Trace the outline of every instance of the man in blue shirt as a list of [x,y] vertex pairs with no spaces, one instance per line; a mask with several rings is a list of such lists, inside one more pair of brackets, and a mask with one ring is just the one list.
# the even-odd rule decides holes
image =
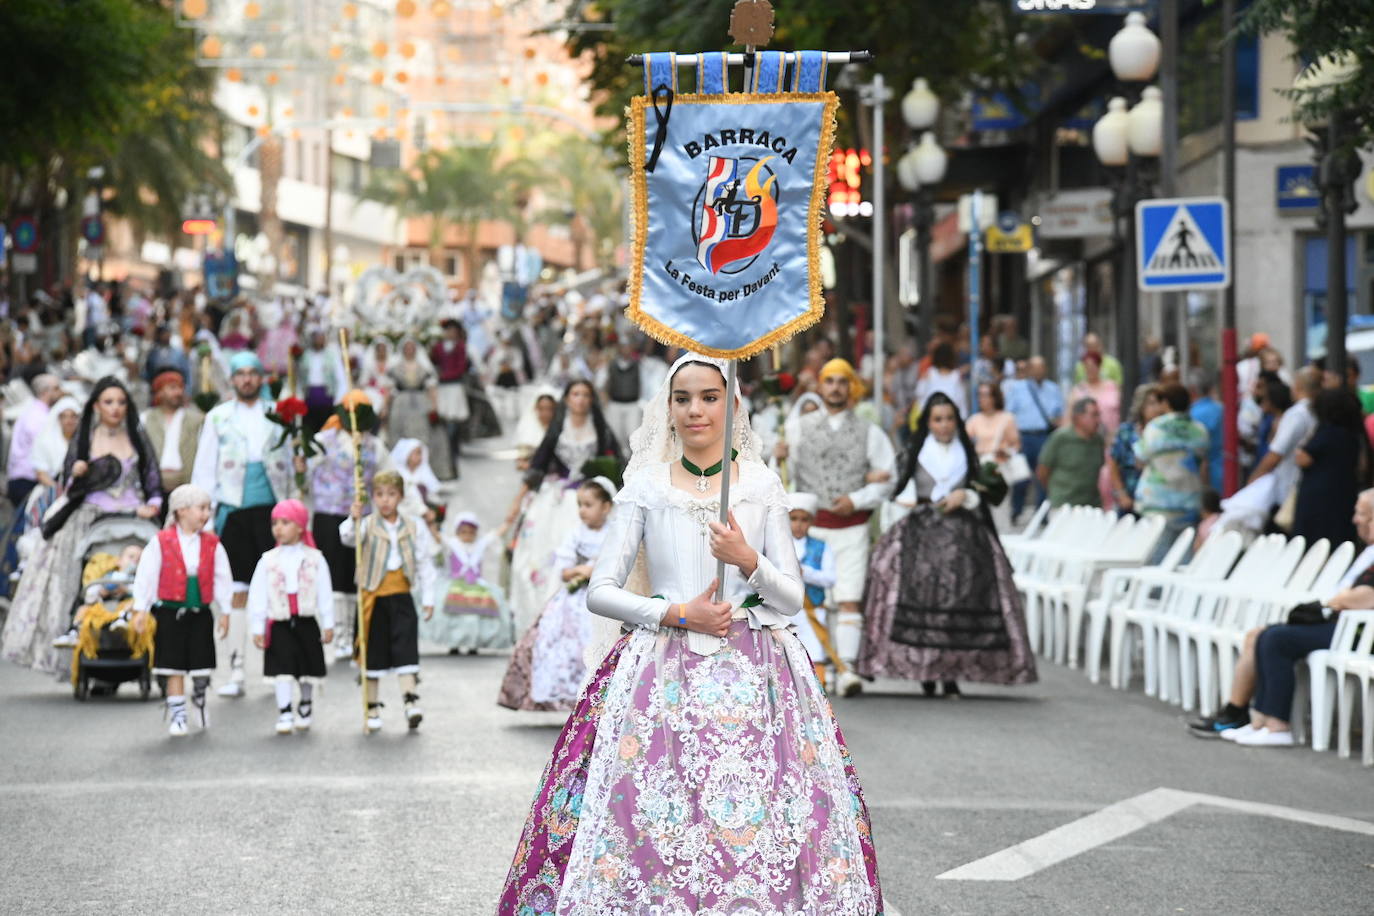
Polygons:
[[1219,493],[1222,489],[1223,477],[1223,438],[1222,425],[1223,409],[1221,404],[1215,397],[1215,378],[1211,372],[1201,367],[1195,367],[1188,372],[1189,389],[1193,400],[1189,411],[1192,418],[1206,429],[1209,435],[1208,468],[1208,486]]
[[[1006,408],[1013,414],[1022,441],[1022,451],[1031,467],[1036,468],[1041,450],[1052,431],[1060,424],[1064,410],[1064,399],[1059,384],[1046,378],[1046,364],[1042,356],[1032,356],[1027,363],[1027,377],[1016,381],[1008,387]],[[1012,489],[1012,515],[1015,519],[1024,509],[1030,481],[1023,481]],[[1044,498],[1044,491],[1036,481],[1037,503]]]

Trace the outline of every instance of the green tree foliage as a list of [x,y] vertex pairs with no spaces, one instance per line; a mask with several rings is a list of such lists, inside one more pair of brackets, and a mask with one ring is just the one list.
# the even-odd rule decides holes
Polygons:
[[1328,91],[1292,93],[1300,120],[1321,122],[1333,111],[1345,112],[1350,117],[1352,129],[1345,138],[1348,145],[1358,149],[1374,142],[1374,0],[1254,0],[1241,18],[1240,29],[1249,34],[1280,32],[1286,35],[1294,48],[1294,56],[1300,65],[1332,56],[1350,55],[1354,66],[1351,77]]
[[613,263],[615,249],[623,239],[625,181],[616,170],[619,164],[605,148],[583,139],[560,138],[540,161],[547,178],[543,182],[548,206],[540,218],[547,223],[568,224],[574,248],[574,263],[579,269],[590,246],[597,266],[606,267]]
[[[1018,85],[1030,63],[1028,45],[1015,37],[1025,29],[1036,27],[1036,20],[1016,15],[1007,0],[849,0],[795,0],[776,5],[776,33],[770,47],[780,49],[873,50],[878,66],[900,97],[916,76],[924,76],[941,97],[954,98],[970,87],[997,88]],[[626,65],[630,53],[673,50],[683,52],[735,49],[727,33],[733,0],[699,0],[666,4],[658,0],[595,0],[571,4],[569,16],[614,24],[614,30],[573,31],[568,41],[571,52],[588,55],[592,65],[590,81],[600,91],[599,112],[618,119],[629,98],[644,91],[641,70]],[[686,87],[691,88],[691,76],[682,72]]]
[[505,155],[494,145],[472,145],[424,152],[406,169],[375,172],[360,196],[396,207],[400,218],[430,218],[431,261],[437,263],[446,224],[454,224],[461,230],[468,278],[477,278],[480,265],[480,227],[483,222],[506,222],[513,226],[519,239],[527,232],[530,196],[543,179],[536,167],[525,157]]
[[206,148],[219,119],[211,101],[212,75],[196,67],[191,32],[177,28],[169,4],[149,0],[6,0],[0,3],[0,58],[6,62],[5,92],[0,93],[0,213],[22,206],[47,211],[64,188],[69,212],[79,207],[89,167],[104,166],[108,209],[130,218],[139,231],[165,232],[177,218],[185,195],[208,184],[228,187],[228,176]]

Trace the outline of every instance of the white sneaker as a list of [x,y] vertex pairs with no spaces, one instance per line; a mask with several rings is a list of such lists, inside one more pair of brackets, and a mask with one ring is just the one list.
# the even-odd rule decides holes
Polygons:
[[275,728],[276,734],[281,735],[289,735],[293,733],[294,729],[294,716],[290,709],[280,712]]
[[405,715],[409,729],[413,730],[418,728],[423,718],[423,713],[418,703],[405,703]]
[[1234,740],[1239,745],[1253,747],[1295,747],[1295,741],[1290,730],[1278,731],[1262,728],[1245,735],[1238,735]]
[[841,697],[852,697],[860,695],[863,690],[863,682],[861,678],[850,670],[846,670],[844,673],[840,674],[837,684],[837,691]]
[[301,704],[295,716],[294,723],[295,730],[301,732],[308,731],[312,724],[312,707],[308,704]]
[[245,693],[242,681],[234,680],[231,679],[217,690],[217,695],[228,698],[239,698],[243,697]]
[[344,642],[336,642],[334,649],[334,657],[337,662],[345,659],[351,658],[353,654],[352,646]]
[[382,719],[379,713],[373,713],[368,715],[365,721],[365,728],[368,734],[375,732],[380,731],[382,727]]
[[53,640],[51,645],[55,648],[73,648],[77,646],[78,642],[78,630],[74,627]]
[[1239,738],[1253,734],[1258,731],[1252,724],[1248,723],[1239,727],[1222,731],[1219,736],[1224,740],[1237,742]]
[[185,713],[184,708],[172,711],[168,732],[171,737],[185,737],[189,730]]

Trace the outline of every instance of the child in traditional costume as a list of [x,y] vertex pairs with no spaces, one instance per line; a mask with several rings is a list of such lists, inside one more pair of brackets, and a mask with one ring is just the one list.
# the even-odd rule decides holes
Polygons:
[[399,473],[389,470],[375,475],[371,492],[374,511],[364,517],[362,503],[355,503],[352,515],[340,525],[340,540],[347,545],[362,544],[357,580],[360,597],[360,627],[366,635],[366,654],[358,661],[365,671],[368,711],[366,726],[370,733],[382,727],[379,681],[384,674],[396,674],[403,694],[406,720],[410,729],[417,729],[423,717],[417,692],[419,665],[418,642],[418,617],[412,593],[423,595],[425,619],[433,616],[432,596],[436,577],[433,560],[438,550],[425,524],[398,511],[406,487]]
[[233,579],[227,554],[217,536],[203,530],[211,515],[211,496],[204,490],[188,483],[174,490],[169,499],[168,526],[144,547],[135,575],[133,587],[134,629],[141,633],[155,623],[153,674],[167,677],[166,696],[170,736],[181,737],[188,734],[185,679],[190,676],[193,686],[192,699],[200,727],[208,727],[206,693],[216,660],[212,603],[221,603],[221,611],[231,595]]
[[[273,534],[278,546],[264,553],[250,581],[248,604],[250,629],[255,647],[264,651],[264,677],[274,682],[278,709],[276,733],[282,735],[308,730],[312,723],[313,689],[327,674],[323,646],[333,640],[334,604],[330,568],[324,555],[317,547],[308,526],[309,514],[304,504],[294,498],[278,502],[271,514]],[[293,715],[293,682],[299,684],[300,698]]]
[[492,581],[483,575],[485,557],[490,546],[501,539],[510,527],[505,525],[481,535],[479,519],[471,511],[457,514],[452,532],[442,540],[448,559],[448,578],[440,578],[441,588],[434,602],[441,612],[421,625],[421,634],[427,641],[448,647],[451,654],[476,654],[480,648],[505,649],[514,643],[513,622],[503,591]]
[[593,561],[600,552],[617,487],[607,478],[599,476],[584,481],[577,490],[577,503],[580,525],[565,538],[555,554],[552,566],[558,583],[538,618],[517,644],[501,686],[497,703],[511,709],[533,711],[564,711],[573,709],[588,673],[584,653],[596,637],[586,603],[587,587]]
[[810,535],[810,528],[819,507],[819,499],[815,494],[796,492],[789,494],[789,521],[805,588],[803,608],[805,619],[797,623],[797,635],[813,661],[822,684],[827,683],[826,666],[834,657],[828,627],[826,600],[826,590],[834,586],[837,577],[834,554],[827,543]]

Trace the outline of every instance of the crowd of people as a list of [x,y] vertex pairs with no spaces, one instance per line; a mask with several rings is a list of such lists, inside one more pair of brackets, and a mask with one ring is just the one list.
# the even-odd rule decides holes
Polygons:
[[[242,696],[251,635],[280,694],[278,731],[310,726],[311,685],[327,673],[326,656],[365,667],[374,728],[382,723],[377,682],[396,673],[408,725],[419,725],[419,641],[457,653],[511,652],[497,703],[518,710],[570,710],[616,634],[595,626],[587,609],[592,572],[625,487],[624,469],[660,426],[658,398],[682,353],[647,340],[624,322],[617,293],[536,292],[516,321],[470,294],[435,305],[430,338],[369,338],[358,328],[341,351],[336,306],[324,296],[218,306],[195,292],[161,299],[96,285],[73,303],[74,327],[52,320],[62,306],[45,296],[8,311],[0,338],[14,420],[7,448],[6,496],[15,510],[3,545],[10,604],[0,649],[6,659],[65,676],[100,644],[83,626],[128,628],[130,644],[154,631],[184,644],[153,664],[166,683],[172,733],[186,733],[185,690],[201,723],[216,644],[194,608],[216,606],[231,671],[219,694]],[[998,540],[1036,503],[1097,505],[1165,518],[1160,553],[1187,527],[1203,538],[1224,527],[1353,541],[1355,496],[1370,482],[1369,431],[1355,390],[1314,364],[1291,373],[1259,334],[1239,368],[1246,395],[1240,417],[1246,487],[1221,501],[1221,410],[1212,376],[1197,367],[1181,376],[1167,358],[1144,361],[1150,376],[1126,397],[1119,362],[1089,333],[1066,392],[1019,335],[1012,316],[997,316],[974,358],[962,328],[937,328],[922,358],[907,344],[883,362],[881,397],[865,397],[874,354],[843,360],[829,334],[814,332],[788,349],[792,373],[746,367],[741,384],[742,427],[763,464],[785,482],[787,522],[805,592],[796,631],[828,689],[853,697],[875,676],[909,678],[930,695],[957,696],[961,680],[1020,685],[1036,679],[1022,611]],[[482,518],[464,505],[459,480],[463,442],[499,433],[503,425],[514,439],[519,490],[503,518]],[[89,592],[109,563],[92,565],[91,530],[110,514],[144,521],[142,561],[123,561],[129,588]],[[695,488],[707,494],[722,464],[682,460]],[[177,585],[163,588],[153,571],[171,557]],[[83,613],[101,601],[118,614]],[[704,533],[710,512],[693,504]]]

